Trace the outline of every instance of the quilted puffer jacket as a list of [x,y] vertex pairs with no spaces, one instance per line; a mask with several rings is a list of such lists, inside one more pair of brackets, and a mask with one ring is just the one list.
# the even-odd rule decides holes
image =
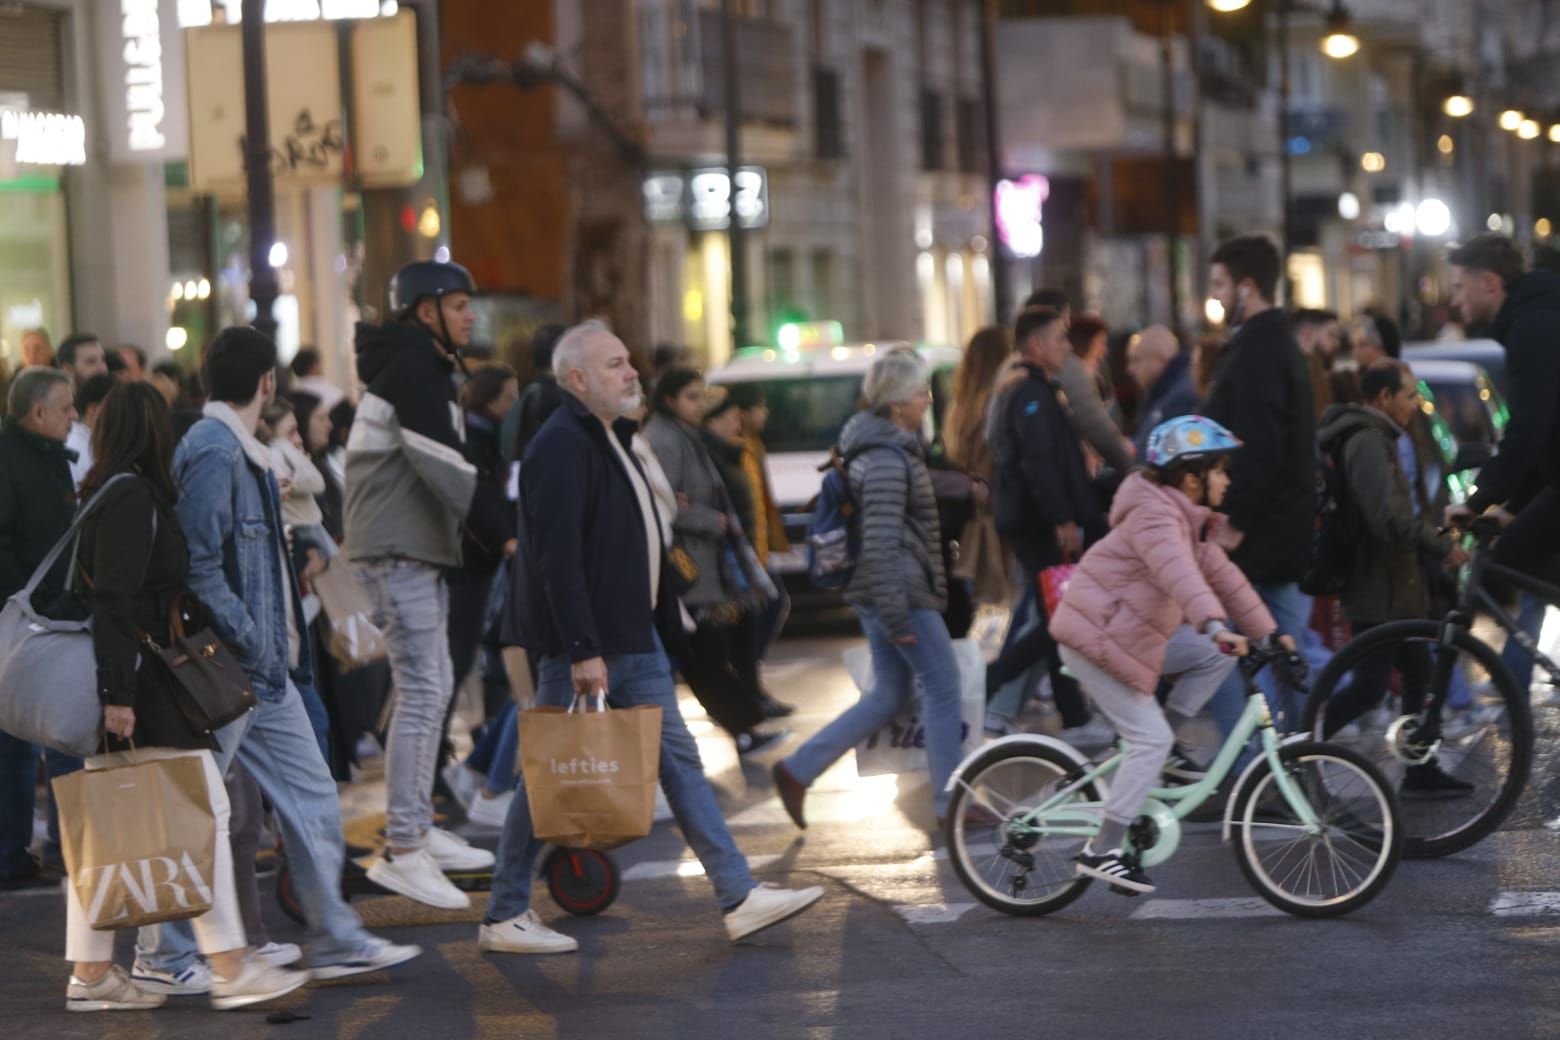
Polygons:
[[1151,696],[1159,680],[1167,643],[1177,628],[1188,622],[1200,629],[1211,619],[1225,620],[1253,639],[1271,634],[1277,626],[1255,591],[1217,541],[1226,529],[1227,518],[1136,472],[1123,483],[1111,505],[1111,532],[1087,551],[1074,572],[1048,630],[1057,641],[1076,650],[1096,666],[1146,696]]

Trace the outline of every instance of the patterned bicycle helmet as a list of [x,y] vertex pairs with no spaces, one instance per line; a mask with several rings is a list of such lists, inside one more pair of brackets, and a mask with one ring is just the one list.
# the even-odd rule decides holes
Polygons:
[[1208,459],[1230,454],[1242,447],[1242,442],[1220,424],[1201,416],[1189,415],[1170,419],[1155,427],[1148,437],[1145,461],[1151,467],[1160,469],[1177,462],[1199,459]]

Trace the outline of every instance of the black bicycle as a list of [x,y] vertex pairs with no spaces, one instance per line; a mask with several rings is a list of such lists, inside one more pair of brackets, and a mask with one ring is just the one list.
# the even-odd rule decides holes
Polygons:
[[[1358,703],[1401,695],[1403,708],[1383,732],[1362,726],[1356,744],[1399,788],[1406,857],[1441,857],[1468,848],[1495,830],[1510,815],[1529,777],[1534,749],[1534,729],[1528,689],[1521,689],[1497,651],[1472,631],[1476,615],[1485,614],[1530,652],[1556,685],[1560,685],[1560,666],[1543,654],[1485,586],[1492,577],[1552,604],[1560,604],[1560,588],[1491,561],[1490,548],[1501,530],[1497,520],[1481,516],[1468,525],[1475,541],[1455,607],[1442,618],[1401,620],[1372,627],[1347,643],[1317,675],[1303,715],[1303,728],[1320,738],[1325,730],[1327,704],[1341,690]],[[1350,688],[1361,671],[1387,677],[1379,690]],[[1453,715],[1445,711],[1449,697],[1462,691],[1471,695],[1471,708]]]

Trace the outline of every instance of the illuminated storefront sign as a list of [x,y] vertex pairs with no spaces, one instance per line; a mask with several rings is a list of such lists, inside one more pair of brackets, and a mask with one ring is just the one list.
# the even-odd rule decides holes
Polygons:
[[1014,180],[1002,180],[997,183],[994,195],[994,208],[999,235],[1013,256],[1021,258],[1031,258],[1039,255],[1043,247],[1042,207],[1049,194],[1049,180],[1042,175],[1028,174]]
[[186,158],[187,122],[183,76],[183,53],[175,0],[99,0],[102,26],[101,38],[110,156],[119,163],[155,163]]
[[[728,227],[733,206],[730,178],[726,169],[715,167],[676,172],[656,172],[647,176],[643,184],[647,219],[654,224],[683,224],[694,230],[721,230]],[[750,229],[766,227],[769,217],[766,171],[759,167],[742,167],[737,171],[734,209],[741,227]]]
[[0,112],[0,140],[14,142],[14,162],[19,165],[58,166],[83,165],[86,161],[86,135],[84,122],[80,116],[52,113],[6,110]]

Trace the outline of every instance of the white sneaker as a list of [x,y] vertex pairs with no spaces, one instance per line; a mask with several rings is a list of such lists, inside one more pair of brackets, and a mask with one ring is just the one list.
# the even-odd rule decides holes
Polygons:
[[1078,726],[1063,728],[1060,735],[1063,740],[1079,749],[1088,748],[1100,748],[1110,745],[1116,738],[1115,732],[1107,722],[1098,718],[1092,718],[1086,723]]
[[426,849],[392,858],[387,848],[373,863],[366,872],[370,881],[392,892],[439,909],[456,910],[470,909],[470,899],[445,877],[439,865]]
[[373,936],[364,946],[343,960],[312,966],[311,977],[317,980],[328,980],[358,975],[390,968],[408,961],[420,955],[423,951],[417,945],[398,945]]
[[172,973],[151,968],[138,959],[134,962],[131,972],[131,979],[140,987],[166,996],[179,995],[203,995],[209,993],[212,987],[212,977],[209,967],[202,961],[196,960],[180,972]]
[[441,774],[450,791],[461,806],[463,811],[469,810],[477,796],[479,785],[476,775],[462,763],[452,761],[441,770]]
[[269,942],[254,951],[256,955],[274,967],[283,968],[293,964],[300,960],[302,956],[302,949],[297,944]]
[[74,1012],[141,1010],[157,1008],[165,1003],[167,996],[139,985],[128,976],[121,966],[111,965],[106,974],[93,983],[85,983],[72,974],[67,987],[66,1011]]
[[438,827],[431,827],[426,835],[426,850],[442,871],[480,871],[492,868],[495,862],[495,855],[488,850],[473,846],[464,839]]
[[796,890],[784,889],[761,882],[753,889],[742,903],[725,916],[725,928],[731,941],[736,942],[798,914],[807,909],[822,897],[823,889],[817,886]]
[[542,923],[534,910],[528,910],[523,914],[505,921],[480,926],[478,940],[478,949],[487,952],[533,954],[552,954],[574,952],[578,949],[578,940],[549,928]]
[[468,811],[467,819],[470,824],[502,831],[515,792],[511,791],[490,798],[483,794],[478,795]]
[[299,989],[310,980],[310,972],[296,971],[274,966],[260,956],[252,955],[245,959],[239,972],[233,979],[225,979],[213,973],[211,1004],[215,1010],[231,1010],[278,998]]

